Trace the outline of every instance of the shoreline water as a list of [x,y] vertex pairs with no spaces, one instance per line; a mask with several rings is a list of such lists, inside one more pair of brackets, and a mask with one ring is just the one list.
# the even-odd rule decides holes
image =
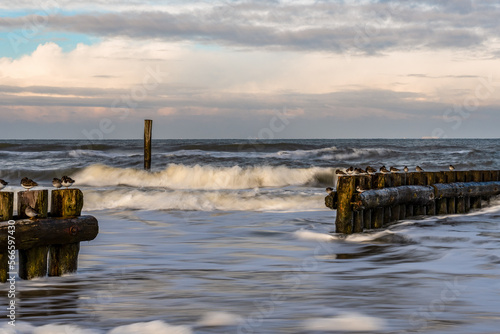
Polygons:
[[[75,151],[68,149],[74,142],[63,144],[33,143],[16,152],[16,147],[0,147],[0,178],[11,178],[8,190],[18,190],[17,182],[26,174],[48,188],[52,177],[68,173],[76,179],[75,185],[85,192],[84,212],[98,217],[101,233],[91,243],[82,243],[77,274],[17,282],[18,302],[18,333],[52,333],[68,331],[87,334],[104,333],[292,333],[331,332],[392,333],[496,333],[498,325],[496,310],[500,263],[497,254],[500,231],[500,202],[494,201],[490,207],[469,214],[400,221],[386,229],[345,237],[334,233],[335,212],[324,207],[325,188],[335,168],[353,165],[421,165],[430,170],[453,164],[459,169],[500,169],[499,140],[398,141],[319,140],[315,141],[274,141],[257,149],[244,152],[237,149],[241,142],[165,141],[153,146],[153,174],[142,172],[141,141],[121,142],[105,141],[99,149]],[[6,296],[0,296],[0,305],[9,303]]]

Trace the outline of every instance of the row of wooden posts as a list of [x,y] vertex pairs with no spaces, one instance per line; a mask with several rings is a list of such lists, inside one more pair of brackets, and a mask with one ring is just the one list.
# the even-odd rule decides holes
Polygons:
[[[337,181],[336,191],[331,192],[325,199],[325,206],[337,210],[336,219],[336,232],[348,234],[358,232],[368,229],[381,228],[393,222],[410,217],[429,215],[439,215],[461,213],[466,213],[473,209],[478,209],[492,197],[500,194],[500,171],[496,170],[491,171],[478,170],[474,171],[419,172],[407,173],[392,173],[388,174],[378,173],[371,175],[352,175],[340,176]],[[358,187],[362,192],[356,191]]]
[[[98,235],[98,222],[94,216],[80,216],[84,201],[82,192],[78,189],[59,189],[50,191],[51,199],[50,213],[48,209],[49,189],[40,190],[22,191],[17,193],[17,215],[14,215],[14,192],[0,192],[0,282],[5,282],[12,273],[17,273],[21,279],[29,279],[46,276],[58,276],[68,273],[77,271],[78,255],[81,241],[93,240]],[[24,211],[28,205],[35,209],[39,214],[35,219],[28,219]],[[14,268],[8,264],[16,257],[12,256],[14,247],[18,252],[18,266]]]

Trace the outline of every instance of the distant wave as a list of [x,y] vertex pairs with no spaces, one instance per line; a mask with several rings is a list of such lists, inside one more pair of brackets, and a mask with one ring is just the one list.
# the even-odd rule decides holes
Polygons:
[[135,187],[160,187],[172,189],[249,189],[267,187],[277,187],[310,185],[332,185],[334,177],[333,168],[324,168],[316,167],[295,169],[282,166],[277,167],[267,166],[241,167],[237,166],[229,167],[217,167],[206,165],[187,166],[180,164],[169,164],[164,170],[152,173],[137,169],[129,168],[118,168],[97,164],[85,168],[73,176],[79,184],[93,186],[112,186],[123,185]]
[[179,210],[202,211],[285,211],[289,212],[315,210],[324,210],[324,194],[288,193],[281,192],[271,193],[255,191],[195,191],[177,190],[171,191],[122,188],[110,190],[84,190],[85,200],[85,209],[90,211],[94,210],[113,209],[146,210]]

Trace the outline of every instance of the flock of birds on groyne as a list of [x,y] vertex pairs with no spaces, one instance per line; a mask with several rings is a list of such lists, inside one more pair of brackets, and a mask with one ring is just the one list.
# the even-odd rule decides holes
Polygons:
[[[53,178],[52,184],[55,188],[59,188],[64,187],[68,188],[75,182],[72,178],[64,175],[61,179],[57,178]],[[31,179],[25,177],[21,180],[20,185],[28,191],[32,188],[37,187],[38,183]],[[25,215],[33,219],[39,215],[39,214],[34,208],[28,205],[25,210]],[[9,183],[0,178],[0,190],[4,189]]]
[[[352,166],[344,170],[337,169],[335,173],[340,176],[345,175],[373,175],[378,172],[374,167],[368,166],[364,170],[360,168],[355,168]],[[383,165],[379,170],[381,174],[396,173],[400,172],[400,169],[391,166],[389,170]],[[367,190],[360,186],[356,186],[356,192],[361,193]],[[327,186],[326,191],[329,195],[333,192],[333,188]],[[415,170],[418,172],[423,172],[424,170],[420,166],[416,166]],[[410,172],[408,166],[404,166],[403,171],[406,173]],[[455,168],[453,165],[449,165],[449,170],[454,172]]]
[[[344,170],[337,169],[335,173],[338,175],[373,175],[378,172],[376,169],[370,166],[367,166],[366,169],[356,168],[352,166]],[[390,167],[389,171],[384,165],[379,170],[381,174],[396,173],[402,171],[395,167]],[[423,172],[424,170],[420,166],[416,166],[415,170],[418,172]],[[410,172],[408,166],[404,166],[403,171],[406,173]],[[455,168],[454,165],[449,165],[449,170],[454,172]]]

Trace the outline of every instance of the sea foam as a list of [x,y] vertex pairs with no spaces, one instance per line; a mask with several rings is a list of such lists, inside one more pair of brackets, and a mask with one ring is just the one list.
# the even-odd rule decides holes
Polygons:
[[80,185],[99,186],[111,186],[124,185],[136,187],[160,187],[172,189],[249,189],[265,187],[281,187],[297,185],[326,184],[331,185],[334,177],[333,169],[316,167],[295,169],[282,166],[277,167],[267,166],[242,167],[238,166],[228,167],[217,167],[206,165],[187,166],[180,164],[170,164],[163,170],[156,172],[151,172],[130,168],[117,168],[98,164],[87,167],[76,173],[74,177]]

